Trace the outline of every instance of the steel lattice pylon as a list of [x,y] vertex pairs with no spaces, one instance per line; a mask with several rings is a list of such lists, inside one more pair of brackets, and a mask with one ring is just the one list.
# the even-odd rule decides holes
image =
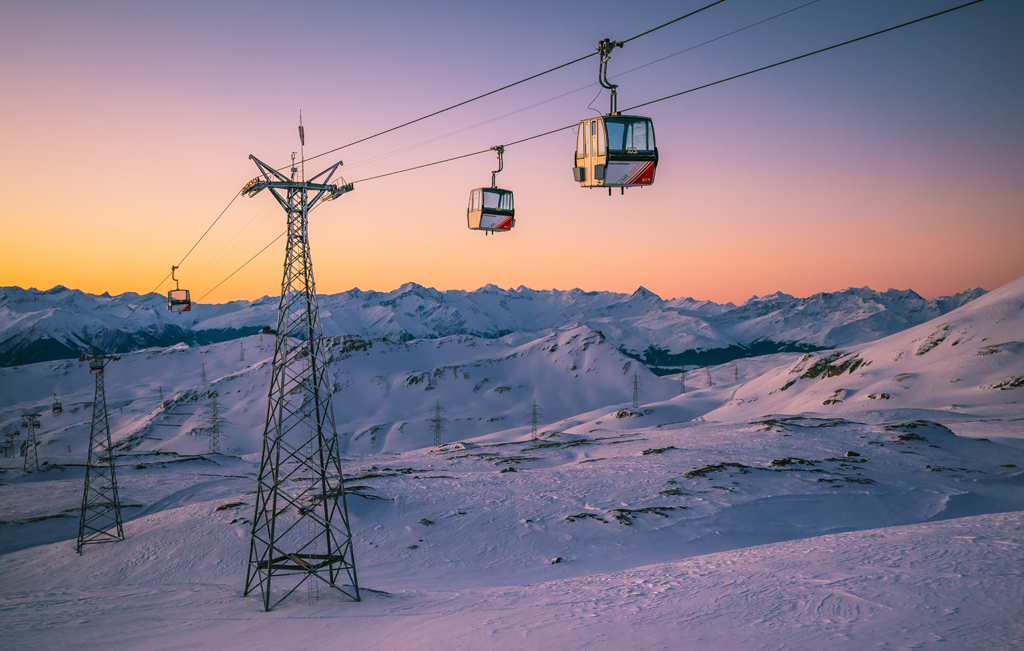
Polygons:
[[[319,580],[359,602],[359,591],[331,397],[332,389],[327,370],[308,240],[308,213],[319,201],[337,198],[353,187],[329,183],[340,162],[308,181],[296,181],[294,162],[291,180],[250,155],[262,174],[244,187],[243,193],[250,197],[267,188],[287,213],[287,239],[273,362],[245,590],[245,596],[259,587],[265,610],[270,610],[307,581],[312,594]],[[272,596],[272,580],[280,586],[278,577],[284,578],[284,588]]]
[[120,358],[115,356],[86,356],[79,360],[90,362],[90,370],[95,376],[95,393],[88,455],[76,551],[81,555],[84,545],[120,541],[124,539],[123,528],[105,395],[104,382],[104,368],[111,362]]
[[40,471],[37,446],[36,431],[40,425],[38,419],[40,416],[40,412],[25,412],[21,415],[24,419],[23,426],[27,431],[24,445],[24,462],[23,469],[25,472]]

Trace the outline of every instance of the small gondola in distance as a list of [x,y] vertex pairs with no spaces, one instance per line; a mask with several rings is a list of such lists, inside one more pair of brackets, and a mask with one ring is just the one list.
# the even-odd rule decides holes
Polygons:
[[171,275],[176,284],[176,288],[168,291],[167,298],[167,310],[178,313],[190,311],[192,304],[188,289],[180,289],[178,280],[174,275],[177,266],[172,266],[172,270]]
[[491,187],[474,188],[470,193],[467,211],[467,225],[470,230],[484,231],[485,234],[507,232],[515,226],[514,196],[511,190],[496,187],[496,175],[503,170],[503,146],[499,145],[490,148],[498,153],[499,164],[498,169],[492,172],[492,182]]

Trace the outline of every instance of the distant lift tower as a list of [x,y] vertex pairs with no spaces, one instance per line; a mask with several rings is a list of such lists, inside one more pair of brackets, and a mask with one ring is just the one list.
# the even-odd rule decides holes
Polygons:
[[[246,596],[259,587],[265,610],[271,610],[305,582],[310,593],[318,580],[359,602],[360,598],[331,397],[332,386],[329,380],[308,238],[308,214],[319,202],[334,199],[353,189],[351,184],[330,182],[341,161],[307,181],[297,180],[294,153],[290,179],[251,155],[261,174],[245,186],[241,192],[250,198],[267,188],[287,214],[287,238],[269,393],[245,590]],[[281,589],[272,594],[272,582]]]
[[25,412],[23,414],[22,428],[26,429],[26,440],[24,444],[24,463],[23,470],[26,472],[34,471],[38,472],[40,468],[38,459],[37,442],[35,432],[40,428],[41,424],[39,420],[40,413],[36,412],[31,413]]
[[433,433],[433,444],[435,448],[439,447],[442,443],[442,435],[446,432],[445,423],[448,419],[442,415],[445,410],[441,407],[438,399],[434,409],[434,415],[427,421],[431,423],[431,430]]
[[95,390],[88,456],[76,551],[81,555],[84,545],[122,541],[124,537],[107,409],[105,400],[104,373],[106,365],[121,358],[111,355],[83,356],[79,361],[88,361],[90,370],[95,376]]
[[538,434],[539,418],[542,416],[541,411],[534,398],[531,405],[531,410],[529,414],[531,425],[531,439],[538,439]]

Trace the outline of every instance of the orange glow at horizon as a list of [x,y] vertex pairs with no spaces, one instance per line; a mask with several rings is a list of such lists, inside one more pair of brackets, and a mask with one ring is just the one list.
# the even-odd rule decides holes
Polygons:
[[[575,139],[570,130],[508,148],[497,184],[515,191],[517,225],[511,233],[489,236],[466,230],[465,211],[469,189],[489,184],[496,157],[486,154],[356,185],[355,191],[312,211],[309,222],[317,289],[323,295],[359,288],[387,292],[409,281],[441,290],[496,286],[631,292],[642,285],[663,298],[688,297],[735,303],[777,291],[799,296],[854,287],[912,289],[928,299],[980,286],[990,291],[1024,274],[1024,132],[1013,108],[1024,98],[1023,82],[986,83],[1023,48],[1012,34],[995,30],[1023,14],[1022,8],[980,5],[978,11],[924,28],[651,106],[661,156],[655,186],[612,195],[573,183],[570,163]],[[537,45],[517,58],[487,62],[468,55],[455,24],[411,4],[400,20],[359,7],[337,49],[318,45],[317,55],[335,64],[358,56],[365,63],[339,74],[337,87],[323,83],[315,67],[287,84],[304,90],[288,97],[276,81],[253,69],[247,44],[272,40],[255,21],[233,29],[227,10],[211,8],[209,29],[164,15],[162,24],[141,7],[115,20],[78,11],[52,18],[24,7],[0,33],[0,74],[11,97],[32,99],[0,105],[0,182],[4,191],[0,284],[43,289],[62,285],[93,293],[164,292],[174,283],[159,284],[256,170],[248,154],[283,166],[297,145],[297,109],[303,109],[308,155],[357,139],[593,49],[593,34],[634,33],[679,9],[672,3],[652,3],[649,15],[574,27],[570,10],[558,8],[550,25],[535,26],[508,7],[472,8],[474,17],[507,23],[510,37]],[[340,158],[348,182],[516,140],[590,116],[591,89],[497,121],[487,121],[592,82],[595,71],[589,67],[566,71],[307,164],[308,177]],[[239,197],[185,261],[178,276],[196,299],[216,303],[279,294],[284,241],[279,241],[216,289],[219,283],[284,230],[284,213],[265,192],[252,199]],[[877,24],[847,26],[822,8],[779,30],[698,51],[683,65],[649,68],[621,80],[620,107],[887,25],[931,5],[918,1],[899,8],[871,2]],[[734,14],[710,15],[686,29],[632,44],[613,59],[618,71],[631,68],[781,8],[739,3]],[[397,32],[410,40],[385,53],[380,39]],[[267,60],[295,56],[288,46],[274,44]],[[122,36],[122,20],[139,31]]]

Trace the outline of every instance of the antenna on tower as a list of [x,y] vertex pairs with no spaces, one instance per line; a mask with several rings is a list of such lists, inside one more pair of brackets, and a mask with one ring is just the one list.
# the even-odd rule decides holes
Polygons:
[[304,176],[304,128],[302,124],[302,112],[300,108],[299,115],[299,124],[298,128],[300,143],[300,153],[301,175],[301,180],[305,181]]
[[[270,385],[244,595],[260,590],[264,609],[268,611],[305,583],[311,591],[318,580],[359,602],[359,590],[332,401],[332,385],[329,377],[312,266],[308,233],[308,212],[322,201],[332,200],[354,189],[350,183],[330,183],[341,161],[308,180],[295,181],[294,153],[291,179],[251,155],[261,174],[245,185],[241,192],[250,198],[267,189],[287,214],[287,238],[276,330],[274,351],[270,373]],[[273,593],[272,585],[281,586],[283,580],[285,589]],[[300,147],[305,135],[300,132]]]
[[442,444],[442,435],[445,431],[445,423],[448,419],[441,415],[445,410],[441,407],[438,399],[434,408],[434,415],[427,421],[431,423],[431,430],[433,433],[433,444],[435,448]]

